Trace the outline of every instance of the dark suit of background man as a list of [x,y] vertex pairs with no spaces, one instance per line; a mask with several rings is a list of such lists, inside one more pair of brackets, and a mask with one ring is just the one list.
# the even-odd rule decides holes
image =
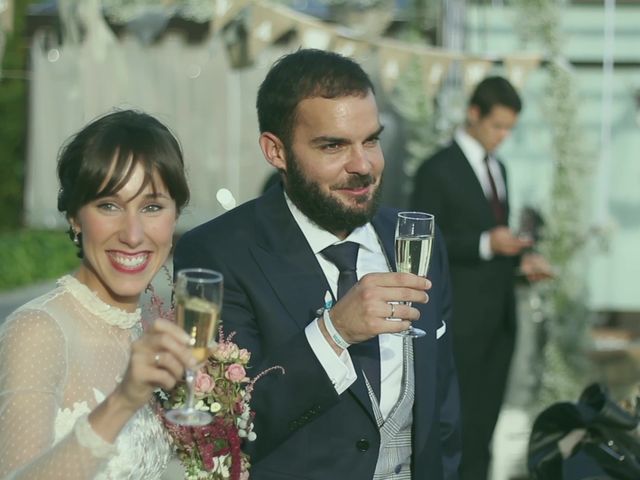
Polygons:
[[[505,78],[491,77],[478,84],[468,104],[465,127],[457,129],[452,142],[423,163],[415,176],[411,208],[433,213],[443,233],[448,250],[453,288],[453,313],[454,353],[459,377],[462,411],[462,431],[463,447],[460,473],[463,480],[482,480],[486,478],[490,457],[489,446],[502,403],[515,341],[516,313],[514,288],[515,272],[520,253],[531,244],[530,240],[517,237],[508,226],[509,210],[507,177],[504,165],[495,156],[495,151],[514,126],[521,108],[521,101],[517,92]],[[533,281],[546,266],[540,256],[528,254],[522,257],[521,267]]]
[[[283,57],[273,66],[259,89],[257,103],[260,131],[259,143],[266,160],[281,172],[283,183],[273,186],[265,194],[183,235],[174,255],[175,269],[196,266],[213,268],[224,273],[223,329],[237,332],[238,343],[252,351],[253,375],[274,364],[284,367],[287,374],[270,373],[257,383],[252,398],[257,439],[246,448],[252,456],[252,479],[456,479],[459,457],[459,404],[450,333],[450,286],[446,251],[439,233],[436,240],[429,281],[417,276],[392,272],[396,211],[377,207],[384,164],[379,138],[381,128],[372,82],[358,64],[337,54],[316,50],[302,50]],[[354,268],[340,267],[330,252],[345,242]],[[412,321],[428,332],[426,337],[414,340],[392,334],[407,329]],[[332,294],[336,300],[328,315],[317,313]],[[413,301],[413,306],[388,302]],[[340,348],[341,339],[352,346]],[[332,336],[327,326],[336,328]]]

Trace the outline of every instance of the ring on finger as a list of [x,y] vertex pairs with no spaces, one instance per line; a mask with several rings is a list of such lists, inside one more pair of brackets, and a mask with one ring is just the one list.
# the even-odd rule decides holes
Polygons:
[[394,303],[390,303],[391,311],[389,318],[394,318],[395,316],[395,305]]
[[156,353],[153,359],[155,365],[157,368],[160,364],[160,353]]

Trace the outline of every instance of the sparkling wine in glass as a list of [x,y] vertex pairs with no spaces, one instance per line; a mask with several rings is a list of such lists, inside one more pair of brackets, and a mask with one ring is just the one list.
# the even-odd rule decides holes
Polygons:
[[191,339],[192,352],[198,363],[197,367],[185,370],[185,379],[187,390],[187,397],[183,408],[168,411],[166,416],[171,422],[186,426],[201,426],[210,423],[213,417],[207,412],[201,411],[194,408],[194,383],[197,371],[206,361],[215,341],[215,336],[218,331],[220,317],[219,313],[222,305],[223,277],[221,273],[211,270],[196,268],[180,270],[177,274],[174,292],[176,303],[176,320],[179,326],[184,329]]
[[[396,271],[410,273],[425,277],[427,276],[435,230],[435,220],[432,214],[421,212],[398,212],[395,236]],[[414,338],[423,337],[426,333],[422,330],[411,326],[408,330],[396,334]]]

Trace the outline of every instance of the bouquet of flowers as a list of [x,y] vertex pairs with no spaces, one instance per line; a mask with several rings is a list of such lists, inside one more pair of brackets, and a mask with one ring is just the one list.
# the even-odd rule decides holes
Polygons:
[[[250,353],[245,349],[241,349],[231,341],[232,335],[225,339],[221,331],[218,346],[201,369],[197,372],[194,384],[194,393],[197,409],[211,412],[215,416],[211,424],[200,427],[187,427],[174,424],[165,419],[164,415],[160,412],[164,424],[171,436],[188,479],[217,479],[247,480],[250,463],[247,455],[241,451],[241,440],[253,441],[257,436],[253,431],[253,414],[249,406],[253,384],[257,378],[251,381],[247,376],[245,368],[250,358]],[[158,391],[162,411],[183,407],[187,394],[185,382],[181,382],[170,392]]]
[[[220,328],[217,347],[198,371],[194,383],[195,408],[213,413],[214,417],[212,423],[199,427],[190,427],[177,425],[167,420],[164,415],[165,411],[182,407],[186,399],[187,391],[185,381],[180,382],[170,393],[158,389],[156,396],[158,403],[158,413],[171,437],[177,454],[185,470],[186,478],[190,480],[247,480],[249,476],[250,460],[248,455],[241,450],[242,441],[254,441],[257,435],[253,430],[254,413],[250,408],[251,393],[255,382],[271,370],[277,369],[285,373],[281,367],[273,367],[252,378],[247,377],[246,368],[251,356],[250,352],[237,346],[233,341],[234,333],[226,336]],[[162,299],[158,297],[151,286],[151,306],[154,314],[169,319],[174,319],[174,308],[164,309]]]

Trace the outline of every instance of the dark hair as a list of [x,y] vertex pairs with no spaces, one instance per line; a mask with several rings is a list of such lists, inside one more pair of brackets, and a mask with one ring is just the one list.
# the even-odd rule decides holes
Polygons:
[[317,97],[332,98],[347,96],[366,96],[370,90],[374,94],[374,87],[369,77],[355,61],[336,53],[314,49],[302,49],[279,58],[273,65],[259,88],[256,105],[257,109],[260,132],[272,132],[286,145],[290,144],[298,105],[304,99]]
[[508,80],[503,77],[497,76],[488,77],[481,81],[476,87],[469,101],[469,106],[477,106],[480,112],[480,116],[483,117],[489,114],[494,106],[499,105],[506,107],[517,113],[521,112],[522,103],[519,95],[516,90]]
[[131,110],[120,110],[103,116],[92,122],[70,138],[62,148],[59,156],[57,169],[60,186],[57,205],[59,211],[65,213],[68,218],[75,217],[81,207],[98,198],[109,196],[119,191],[128,182],[136,166],[143,165],[145,176],[140,192],[150,183],[154,189],[153,174],[157,172],[165,185],[179,212],[189,200],[189,191],[185,175],[182,151],[177,140],[167,127],[153,117],[145,113]]

